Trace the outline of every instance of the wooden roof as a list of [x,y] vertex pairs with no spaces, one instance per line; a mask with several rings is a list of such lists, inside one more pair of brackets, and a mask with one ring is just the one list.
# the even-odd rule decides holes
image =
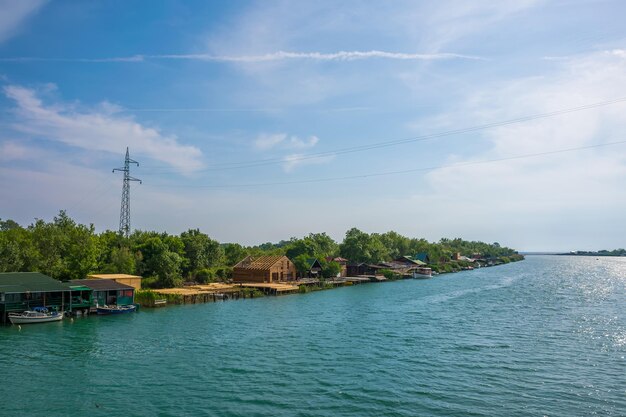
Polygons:
[[71,285],[82,285],[90,288],[96,291],[121,290],[134,290],[135,288],[131,286],[124,284],[118,282],[111,279],[88,279],[84,280],[73,280],[68,283]]
[[276,255],[278,256],[263,256],[255,257],[249,256],[244,259],[234,266],[234,268],[246,269],[251,270],[268,270],[272,268],[275,264],[285,259],[290,260],[285,256]]
[[87,276],[89,277],[87,278],[99,279],[115,279],[134,278],[143,278],[140,276],[124,274],[91,274]]

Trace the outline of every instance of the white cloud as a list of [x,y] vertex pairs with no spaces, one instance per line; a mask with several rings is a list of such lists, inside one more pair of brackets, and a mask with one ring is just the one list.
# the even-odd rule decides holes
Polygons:
[[255,55],[222,55],[200,54],[158,55],[154,55],[146,56],[146,58],[159,59],[177,59],[243,63],[249,63],[303,59],[307,60],[330,61],[349,61],[369,59],[415,60],[424,60],[422,61],[449,59],[482,59],[478,57],[467,55],[451,53],[441,53],[425,54],[381,51],[377,50],[371,50],[369,51],[341,51],[329,53],[315,52],[297,52],[279,51],[271,53]]
[[283,142],[287,138],[287,134],[281,133],[277,134],[260,134],[254,143],[256,148],[262,150],[267,150],[272,148]]
[[[569,235],[579,242],[601,230],[608,231],[604,219],[615,218],[626,209],[626,199],[622,190],[626,175],[626,150],[623,145],[604,147],[489,164],[467,165],[435,170],[426,175],[428,187],[415,195],[415,200],[428,205],[450,225],[440,225],[443,229],[472,228],[459,223],[474,219],[483,232],[496,236],[497,229],[506,228],[523,245],[533,245],[538,249],[549,249],[551,245],[564,245],[564,236]],[[557,70],[551,74],[483,85],[472,93],[453,111],[440,115],[434,123],[445,129],[485,124],[533,114],[541,114],[613,99],[626,96],[626,61],[617,54],[598,52],[561,61]],[[624,140],[626,103],[621,103],[485,130],[478,135],[467,134],[456,139],[460,145],[448,159],[448,163],[462,163],[466,161],[503,158],[510,156],[545,152]],[[615,226],[614,234],[626,232],[625,225]],[[546,246],[540,247],[538,242],[545,242]]]
[[12,126],[15,130],[25,133],[33,137],[41,138],[92,151],[101,151],[120,153],[128,146],[135,155],[142,154],[159,161],[164,162],[185,172],[191,172],[202,167],[201,152],[197,147],[180,144],[176,136],[163,134],[156,128],[144,126],[130,117],[113,115],[118,107],[106,102],[102,103],[97,110],[78,112],[73,106],[61,103],[46,106],[35,90],[15,85],[4,86],[4,94],[18,105],[14,110],[15,120]]
[[17,33],[25,20],[37,12],[46,1],[47,0],[0,0],[0,43],[4,42]]
[[0,161],[5,161],[22,160],[27,159],[30,151],[27,147],[23,146],[16,142],[12,141],[6,141],[0,144]]
[[125,57],[88,58],[54,58],[32,57],[18,57],[0,58],[0,61],[9,62],[31,62],[36,61],[100,63],[121,62],[144,62],[148,60],[184,60],[233,63],[257,63],[277,61],[296,60],[329,61],[350,61],[370,59],[383,59],[411,61],[424,61],[454,59],[461,59],[478,60],[483,58],[475,56],[452,53],[431,53],[425,54],[372,50],[368,51],[341,51],[328,53],[316,52],[297,52],[279,51],[271,53],[252,55],[224,55],[202,54],[175,54],[153,55],[136,55]]
[[289,136],[284,133],[279,133],[277,134],[260,134],[254,143],[256,148],[260,150],[269,150],[278,147],[281,149],[308,149],[314,147],[319,142],[319,138],[316,136],[311,136],[305,139],[300,138],[296,136]]

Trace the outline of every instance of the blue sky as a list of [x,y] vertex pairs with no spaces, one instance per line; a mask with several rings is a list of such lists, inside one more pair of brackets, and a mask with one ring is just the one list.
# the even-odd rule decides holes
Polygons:
[[[0,1],[0,217],[28,224],[36,218],[49,219],[62,209],[81,222],[94,223],[98,230],[118,229],[121,177],[110,170],[122,165],[126,145],[140,166],[131,173],[144,181],[131,187],[132,227],[176,233],[196,226],[217,240],[254,244],[324,231],[339,241],[351,226],[373,233],[394,230],[404,235],[436,240],[444,236],[498,242],[523,250],[563,250],[625,247],[626,119],[626,33],[623,28],[626,4],[619,1],[396,1],[392,2],[186,1]],[[542,117],[509,123],[534,114]]]

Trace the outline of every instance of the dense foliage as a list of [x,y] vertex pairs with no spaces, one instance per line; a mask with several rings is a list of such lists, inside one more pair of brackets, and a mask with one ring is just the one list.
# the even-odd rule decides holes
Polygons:
[[562,254],[564,255],[568,255],[591,256],[626,256],[626,249],[620,248],[621,249],[610,250],[612,251],[607,250],[591,251],[578,251]]
[[149,287],[170,287],[180,285],[185,281],[207,282],[228,279],[234,265],[248,255],[285,255],[294,261],[299,272],[304,275],[313,258],[321,263],[323,277],[336,276],[340,266],[330,258],[340,256],[354,262],[378,263],[406,255],[410,256],[423,252],[427,253],[434,264],[448,262],[455,252],[465,256],[498,257],[514,255],[515,251],[495,243],[471,242],[460,239],[443,239],[433,244],[424,239],[408,238],[394,232],[368,234],[355,228],[348,230],[342,243],[338,243],[325,233],[312,233],[305,237],[247,247],[234,243],[221,244],[197,229],[191,229],[176,236],[165,232],[135,231],[127,238],[114,231],[96,233],[93,225],[87,226],[78,224],[62,210],[50,223],[39,219],[25,228],[11,220],[0,221],[0,272],[39,271],[61,280],[80,279],[91,273],[118,273],[137,274],[145,277],[144,284]]

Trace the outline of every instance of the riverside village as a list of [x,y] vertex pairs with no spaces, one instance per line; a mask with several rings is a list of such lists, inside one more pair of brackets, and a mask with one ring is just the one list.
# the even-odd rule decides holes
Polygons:
[[394,232],[368,234],[355,228],[348,230],[342,243],[338,243],[324,233],[312,233],[302,238],[247,247],[234,243],[220,244],[195,228],[176,236],[158,232],[130,231],[130,182],[137,179],[130,176],[130,165],[134,164],[127,148],[124,168],[118,169],[124,173],[119,232],[106,231],[96,235],[93,226],[78,224],[63,211],[50,222],[39,220],[25,228],[11,220],[0,220],[0,324],[59,322],[65,317],[82,317],[90,315],[118,315],[138,312],[141,307],[152,308],[176,304],[189,304],[282,295],[404,279],[429,279],[443,273],[452,273],[499,265],[524,259],[515,251],[495,243],[471,242],[460,239],[443,239],[433,244],[424,239],[408,238]]

